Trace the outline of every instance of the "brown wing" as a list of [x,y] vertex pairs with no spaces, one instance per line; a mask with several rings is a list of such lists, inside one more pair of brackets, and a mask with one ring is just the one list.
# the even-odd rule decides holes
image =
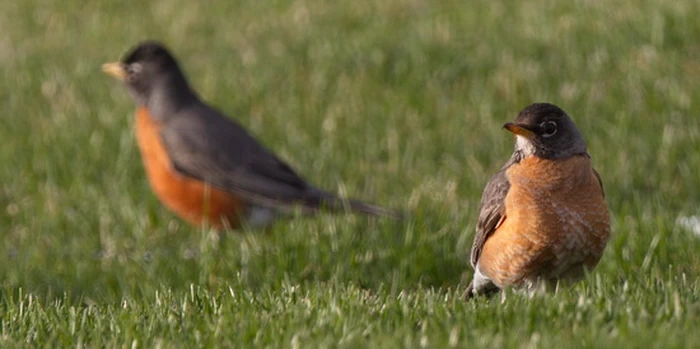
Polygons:
[[504,204],[506,196],[510,188],[510,184],[504,172],[516,161],[512,158],[500,171],[489,180],[483,192],[480,204],[478,220],[476,228],[476,233],[471,252],[471,264],[475,269],[485,242],[506,217]]
[[600,186],[603,197],[605,197],[605,192],[602,180],[598,172],[593,168],[592,169],[593,173],[597,179]]

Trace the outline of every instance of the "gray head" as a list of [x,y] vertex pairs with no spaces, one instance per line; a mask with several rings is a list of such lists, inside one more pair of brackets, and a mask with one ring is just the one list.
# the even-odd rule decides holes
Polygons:
[[532,155],[542,158],[551,159],[567,158],[575,155],[586,154],[587,150],[585,141],[571,118],[561,109],[554,105],[546,103],[536,103],[530,105],[521,111],[514,122],[505,124],[504,128],[516,135],[515,152],[521,159]]
[[152,114],[157,116],[171,114],[182,106],[193,101],[197,98],[189,85],[176,60],[161,43],[148,41],[139,44],[130,51],[120,62],[110,63],[103,65],[103,71],[125,82],[131,95],[139,105],[147,106]]

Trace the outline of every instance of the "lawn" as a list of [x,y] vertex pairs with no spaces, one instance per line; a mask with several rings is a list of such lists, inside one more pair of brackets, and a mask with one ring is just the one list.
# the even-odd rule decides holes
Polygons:
[[[329,0],[200,2],[196,1],[0,1],[0,104],[4,113],[0,120],[0,347],[343,347],[347,348],[460,347],[694,347],[700,340],[700,229],[691,225],[700,215],[700,5],[693,0],[622,1],[475,1],[365,0],[338,2]],[[101,73],[100,64],[118,59],[137,42],[149,38],[164,41],[176,55],[200,96],[237,120],[317,186],[411,212],[411,219],[399,222],[348,215],[330,215],[282,221],[266,231],[217,233],[189,226],[164,209],[152,195],[145,179],[133,135],[134,105],[122,85]],[[586,138],[595,165],[603,177],[612,218],[613,236],[598,268],[578,285],[532,299],[507,291],[504,297],[463,301],[461,294],[472,275],[468,260],[482,187],[510,156],[513,139],[501,127],[527,105],[538,100],[556,103],[572,116]]]

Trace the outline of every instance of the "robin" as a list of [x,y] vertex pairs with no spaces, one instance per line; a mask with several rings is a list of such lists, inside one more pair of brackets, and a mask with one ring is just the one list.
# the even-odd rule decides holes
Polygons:
[[282,216],[288,215],[297,210],[304,214],[311,214],[323,209],[331,211],[351,211],[372,215],[398,216],[397,212],[355,200],[347,200],[312,186],[273,153],[267,150],[240,125],[201,100],[189,84],[175,59],[164,46],[156,42],[144,42],[132,49],[121,62],[104,64],[103,71],[124,82],[137,105],[135,131],[145,170],[152,190],[164,205],[185,220],[195,225],[208,224],[216,229],[266,226]]
[[545,103],[535,103],[522,110],[513,123],[506,123],[503,127],[515,135],[515,149],[510,159],[500,171],[490,179],[482,195],[474,242],[471,253],[471,263],[474,269],[474,277],[466,292],[467,299],[477,295],[490,294],[507,287],[523,289],[529,293],[560,281],[575,281],[582,278],[585,270],[592,270],[599,261],[610,235],[610,220],[601,178],[592,166],[585,141],[571,118],[560,107]]

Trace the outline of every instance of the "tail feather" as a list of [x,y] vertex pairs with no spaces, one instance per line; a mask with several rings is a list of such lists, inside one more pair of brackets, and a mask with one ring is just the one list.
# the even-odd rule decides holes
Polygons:
[[478,296],[489,297],[499,292],[501,290],[494,285],[490,285],[479,290],[474,289],[474,283],[472,280],[468,286],[464,294],[465,301]]
[[351,211],[365,214],[373,216],[379,216],[390,217],[396,219],[405,219],[405,214],[396,210],[383,207],[367,203],[357,200],[353,199],[349,199],[347,202],[349,206]]
[[374,216],[379,216],[388,217],[396,219],[404,219],[405,215],[403,212],[371,204],[355,199],[347,199],[341,198],[334,194],[322,190],[314,189],[311,195],[312,200],[306,202],[320,208],[325,208],[334,211],[349,211]]

